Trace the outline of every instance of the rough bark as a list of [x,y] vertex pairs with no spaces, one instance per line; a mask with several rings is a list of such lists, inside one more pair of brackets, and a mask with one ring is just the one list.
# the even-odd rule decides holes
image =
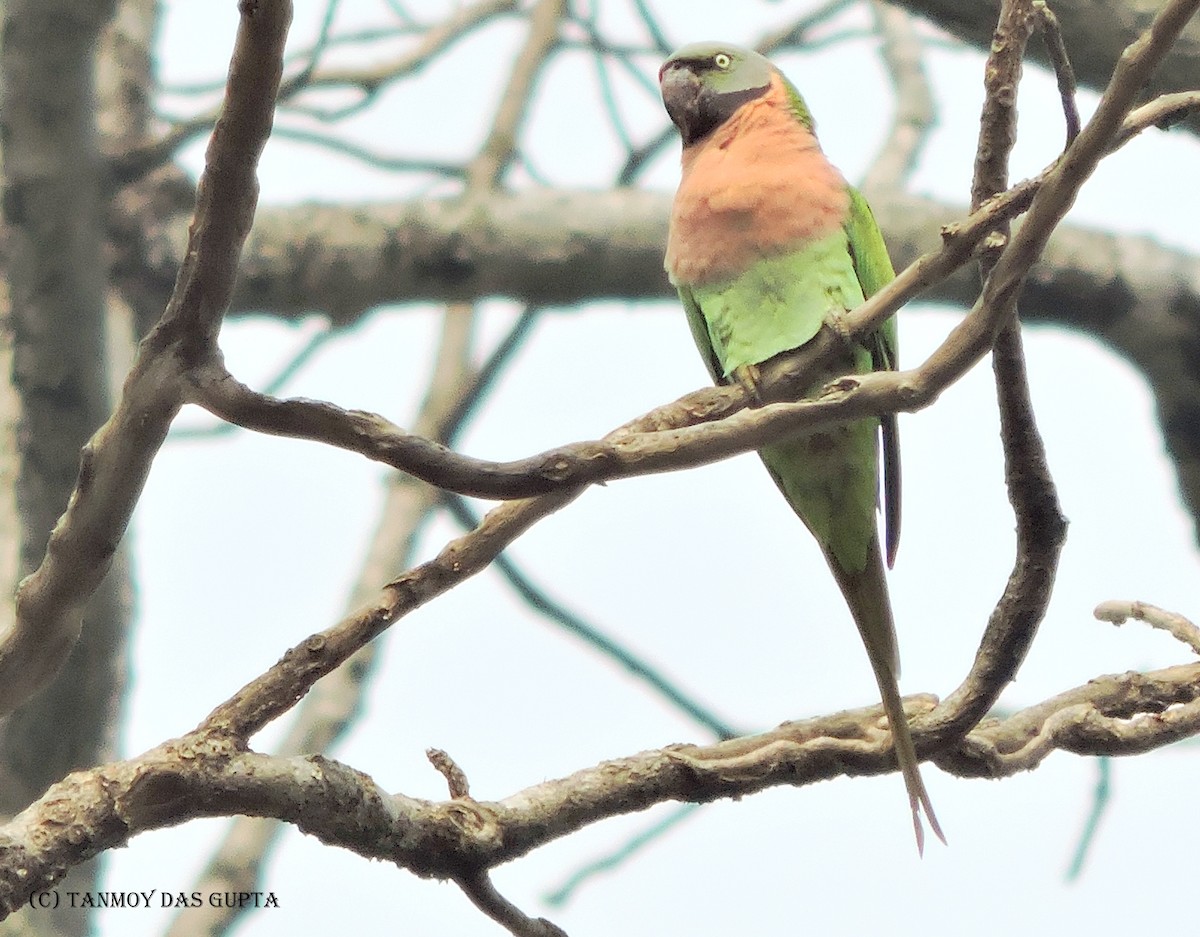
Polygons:
[[[314,313],[328,316],[334,325],[348,325],[379,304],[467,300],[483,296],[504,296],[535,304],[570,304],[609,299],[667,299],[674,295],[661,268],[669,195],[638,190],[602,192],[536,191],[477,199],[468,211],[453,200],[427,200],[392,204],[309,206],[262,209],[250,237],[230,315],[264,314],[291,319]],[[1167,248],[1148,238],[1065,224],[1055,232],[1021,299],[1022,318],[1078,330],[1105,343],[1143,372],[1154,394],[1168,448],[1176,464],[1184,503],[1200,519],[1200,378],[1193,363],[1200,359],[1200,264],[1192,254]],[[940,227],[965,215],[966,208],[890,191],[868,192],[898,268],[937,247]],[[149,309],[156,289],[168,290],[183,250],[181,225],[163,220],[160,212],[149,225],[150,269],[126,267],[125,277],[140,273],[132,287]],[[966,268],[926,293],[927,300],[968,307],[978,295],[978,278]],[[145,200],[156,207],[169,196],[159,195]]]
[[[14,492],[7,504],[1,577],[7,594],[41,561],[51,531],[75,485],[82,446],[107,415],[110,404],[103,203],[106,165],[99,148],[97,113],[117,116],[114,107],[99,102],[96,84],[96,49],[114,3],[15,2],[4,5],[2,71],[4,267],[12,289],[5,299],[5,419],[12,446],[5,446],[5,490]],[[42,693],[0,725],[0,814],[14,815],[65,774],[114,757],[131,603],[130,573],[123,550],[82,614],[87,626],[59,675]],[[50,912],[16,915],[2,926],[27,934],[78,934],[88,929],[87,911],[63,907]],[[70,888],[91,889],[98,873],[93,862],[72,870]],[[13,627],[13,605],[5,604],[2,627]]]
[[[1076,77],[1081,85],[1098,89],[1106,84],[1121,53],[1148,25],[1162,5],[1161,0],[1053,0],[1049,4],[1058,20]],[[896,4],[927,18],[954,36],[984,50],[990,48],[999,8],[999,0],[965,3],[960,0],[891,0]],[[1192,19],[1143,93],[1148,97],[1168,92],[1195,89],[1200,83],[1200,21]],[[1027,51],[1034,60],[1047,65],[1048,59],[1043,43],[1032,41]],[[1182,123],[1192,132],[1200,132],[1200,116],[1194,116]]]

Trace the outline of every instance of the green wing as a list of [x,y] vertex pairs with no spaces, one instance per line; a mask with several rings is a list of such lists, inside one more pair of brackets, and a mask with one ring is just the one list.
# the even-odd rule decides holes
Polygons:
[[[810,341],[833,311],[851,311],[895,276],[884,243],[867,203],[856,190],[850,189],[850,210],[844,229],[794,252],[761,259],[727,284],[677,285],[692,335],[713,380],[723,384],[741,366],[758,363]],[[838,437],[837,454],[818,459],[810,450],[817,442],[800,440],[766,448],[762,454],[780,487],[823,545],[832,550],[847,569],[862,570],[874,529],[873,514],[879,499],[873,421],[865,421]],[[889,565],[894,561],[900,530],[900,469],[895,415],[881,419],[886,553]],[[896,368],[896,325],[893,317],[863,344],[857,372]],[[816,380],[817,387],[836,372]]]
[[[846,228],[852,259],[865,297],[869,298],[894,278],[895,274],[880,231],[868,203],[857,189],[850,187],[851,208]],[[893,566],[899,542],[901,519],[901,474],[897,418],[894,413],[881,418],[886,555],[888,567]],[[894,315],[872,336],[869,344],[874,370],[896,370],[898,366],[898,333],[896,319]]]
[[[830,316],[852,309],[863,303],[863,291],[849,251],[847,231],[841,230],[792,252],[762,258],[730,282],[678,286],[694,341],[716,382],[725,383],[743,367],[759,363],[811,341]],[[872,543],[876,538],[875,512],[878,502],[877,422],[871,419],[766,446],[759,453],[785,496],[830,556],[849,570],[860,571],[867,567]],[[865,343],[849,357],[812,376],[812,391],[845,371],[868,372],[875,366]]]
[[723,370],[714,352],[705,319],[691,289],[685,286],[679,286],[678,292],[684,308],[687,321],[695,343],[714,382],[718,384],[725,383]]
[[722,383],[741,367],[761,363],[785,351],[803,346],[816,335],[832,312],[853,309],[863,301],[862,288],[847,248],[847,232],[838,229],[834,234],[807,244],[798,250],[759,259],[739,275],[726,282],[710,284],[676,284],[682,297],[693,337],[715,380]]

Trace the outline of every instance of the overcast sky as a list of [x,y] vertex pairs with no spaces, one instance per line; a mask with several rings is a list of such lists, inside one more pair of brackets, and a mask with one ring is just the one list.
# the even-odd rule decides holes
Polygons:
[[[1196,747],[1186,744],[1114,765],[1114,796],[1081,881],[1062,880],[1091,803],[1096,763],[1059,753],[1034,773],[994,783],[953,779],[926,765],[924,775],[951,847],[934,842],[919,861],[900,777],[835,781],[703,807],[628,863],[593,880],[564,907],[550,909],[540,897],[676,808],[604,822],[499,870],[497,886],[528,913],[547,915],[574,937],[622,933],[716,935],[766,933],[981,935],[1192,926],[1191,795],[1200,773]],[[692,472],[624,481],[595,489],[518,540],[510,555],[546,589],[664,669],[732,722],[751,729],[878,700],[861,642],[819,552],[752,454]],[[126,751],[132,755],[184,731],[298,640],[338,619],[383,495],[384,472],[360,458],[308,444],[243,434],[168,444],[156,464],[134,526],[140,610]],[[446,786],[423,757],[428,746],[446,749],[468,773],[475,797],[493,800],[601,760],[707,735],[632,679],[529,611],[490,570],[394,627],[362,721],[335,755],[394,792],[443,799]],[[1187,652],[1165,635],[1132,623],[1119,630],[1091,619],[1098,601],[1136,597],[1195,617],[1200,563],[1144,383],[1129,366],[1092,342],[1053,329],[1026,330],[1032,392],[1070,530],[1051,611],[1005,707],[1025,706],[1102,674],[1186,662]],[[946,694],[963,677],[1013,561],[1012,515],[1005,496],[990,368],[982,364],[923,413],[903,417],[905,529],[891,585],[904,664],[902,690]],[[505,460],[597,435],[708,380],[676,304],[602,304],[547,315],[460,445],[470,454]],[[264,883],[283,907],[249,914],[238,934],[257,937],[346,928],[409,935],[498,935],[454,886],[425,881],[289,831]],[[463,157],[478,143],[520,29],[486,29],[353,123],[349,132],[382,152],[410,153],[414,136],[435,156]],[[284,392],[376,411],[407,425],[429,374],[438,309],[402,306],[378,312],[325,347]],[[1082,195],[1070,220],[1140,233],[1200,253],[1193,178],[1200,150],[1194,136],[1151,132],[1109,161]],[[814,111],[825,150],[852,180],[861,175],[886,131],[892,99],[868,40],[781,61]],[[593,72],[582,57],[555,65],[529,119],[539,169],[556,185],[604,187],[623,155],[600,114]],[[966,200],[982,89],[981,56],[930,45],[940,119],[912,187],[944,199]],[[263,202],[397,198],[396,180],[309,148],[272,140],[262,163]],[[107,888],[187,892],[224,824],[214,820],[142,836],[109,857]],[[236,18],[233,6],[170,2],[159,61],[167,83],[224,74]],[[723,38],[747,43],[802,3],[654,2],[673,42]],[[229,324],[221,341],[234,374],[258,387],[322,324],[317,318],[295,327],[259,319]],[[1062,144],[1062,118],[1051,79],[1028,69],[1013,178],[1040,170]],[[959,319],[955,311],[917,305],[901,313],[902,361],[919,362]],[[157,934],[169,912],[120,911],[102,916],[104,934]],[[662,110],[631,84],[620,91],[639,140],[665,125]],[[481,357],[516,315],[512,303],[488,302]],[[300,0],[291,47],[310,41],[324,4]],[[349,0],[340,23],[386,22],[386,4]],[[678,177],[675,146],[647,174],[646,185],[670,191]],[[424,534],[422,556],[433,554],[458,529],[440,518]],[[616,29],[630,4],[612,0],[603,9]],[[187,166],[198,171],[201,141],[186,152]],[[442,3],[406,4],[436,17]],[[186,411],[181,424],[205,425],[203,414]],[[447,681],[473,691],[446,696]]]

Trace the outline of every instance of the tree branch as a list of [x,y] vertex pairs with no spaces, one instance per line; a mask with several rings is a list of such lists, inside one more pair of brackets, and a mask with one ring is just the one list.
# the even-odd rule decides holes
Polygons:
[[[996,702],[1025,659],[1050,601],[1066,529],[1032,407],[1014,295],[1011,304],[1012,315],[998,331],[992,355],[1005,461],[1005,480],[1017,527],[1016,557],[1006,587],[991,616],[971,672],[930,721],[940,723],[939,736],[944,739],[977,723]],[[1023,59],[1034,20],[1032,0],[1004,0],[992,47],[985,68],[985,96],[972,185],[972,207],[979,207],[1008,186],[1008,160],[1017,137],[1016,101]],[[995,248],[980,251],[980,270],[986,292],[998,264],[1005,261],[1001,246],[1009,241],[1009,224],[1003,221],[994,231]]]
[[257,195],[254,167],[268,135],[279,76],[282,48],[291,10],[283,0],[244,3],[231,70],[227,104],[208,151],[208,164],[200,185],[188,253],[162,321],[144,341],[115,413],[83,449],[78,479],[67,510],[52,532],[42,564],[17,589],[15,622],[0,641],[0,713],[11,711],[55,673],[79,637],[80,610],[104,577],[142,489],[152,461],[184,399],[179,367],[213,345],[230,296],[240,248],[251,223]]
[[936,123],[936,113],[932,89],[925,69],[922,46],[910,14],[881,0],[873,0],[871,5],[876,27],[882,38],[882,56],[892,81],[896,111],[888,138],[880,148],[861,185],[864,190],[891,189],[900,190],[915,166],[929,135]]
[[[1125,47],[1137,39],[1162,5],[1160,0],[1053,0],[1053,7],[1066,47],[1070,49],[1077,78],[1083,85],[1093,88],[1105,87]],[[961,3],[956,0],[891,0],[899,5],[930,19],[940,28],[983,50],[990,49],[999,1]],[[1200,74],[1200,21],[1192,21],[1183,28],[1179,38],[1145,87],[1145,93],[1155,96],[1195,87],[1196,76]],[[1033,46],[1030,57],[1049,67],[1049,56],[1045,49]],[[1200,131],[1200,119],[1193,115],[1185,124],[1191,132]]]
[[[775,786],[801,786],[831,777],[877,775],[893,770],[890,738],[879,705],[784,725],[761,735],[705,746],[677,745],[603,763],[562,778],[539,783],[496,803],[459,798],[436,803],[383,792],[368,776],[320,756],[278,758],[246,751],[233,738],[201,728],[133,759],[70,775],[0,830],[0,906],[7,914],[50,885],[75,861],[125,844],[134,834],[200,817],[239,813],[283,819],[326,843],[394,864],[423,877],[459,879],[478,874],[601,819],[636,812],[669,800],[700,802],[747,795]],[[1090,755],[1144,753],[1200,731],[1200,663],[1151,672],[1104,676],[1002,720],[987,720],[936,760],[940,768],[962,777],[1000,777],[1035,768],[1055,749]],[[910,708],[928,708],[931,699],[908,699]]]
[[[382,89],[422,68],[450,45],[496,17],[516,9],[515,0],[482,0],[459,10],[445,21],[427,29],[415,46],[396,59],[365,69],[310,69],[306,65],[280,85],[278,99],[282,105],[306,90],[319,87],[356,88],[363,97],[354,105],[340,110],[336,117],[350,116],[369,104]],[[111,159],[110,174],[113,185],[122,186],[134,182],[169,161],[178,149],[189,140],[209,131],[216,124],[220,110],[214,110],[177,123],[162,137],[115,154]]]
[[1098,620],[1106,621],[1118,626],[1122,625],[1130,618],[1143,621],[1155,628],[1165,631],[1190,648],[1196,653],[1200,655],[1200,628],[1182,615],[1167,611],[1150,604],[1136,601],[1109,600],[1098,605],[1094,611],[1094,615]]
[[542,918],[534,919],[528,917],[499,893],[485,871],[457,878],[456,883],[480,910],[516,937],[567,937],[566,933],[550,922]]
[[[1019,556],[1008,586],[990,621],[970,674],[929,720],[940,739],[951,738],[978,721],[1023,659],[1047,603],[1065,527],[1026,395],[1022,390],[1019,348],[1011,335],[999,377],[1017,370],[1018,388],[1016,394],[1001,393],[1001,407],[1005,418],[1006,476],[1018,523]],[[1050,228],[1067,212],[1080,185],[1109,150],[1137,94],[1199,4],[1200,0],[1167,2],[1146,33],[1125,52],[1091,120],[1047,173],[1024,223],[992,267],[977,308],[992,303],[1013,312],[1028,266],[1047,242]],[[996,48],[1002,50],[1006,43],[1023,43],[1020,37],[997,32]],[[999,77],[1011,85],[1012,75]],[[977,173],[977,181],[989,172]]]
[[1073,68],[1071,64],[1058,20],[1044,0],[1037,0],[1033,4],[1033,10],[1038,19],[1038,26],[1042,35],[1047,56],[1056,77],[1066,123],[1066,145],[1070,144],[1078,134],[1081,128],[1081,122],[1076,99],[1077,84]]
[[[233,310],[296,317],[320,308],[337,325],[352,323],[368,310],[385,303],[505,295],[536,304],[574,303],[601,298],[660,298],[670,294],[660,263],[669,197],[627,189],[609,193],[539,192],[495,196],[474,203],[469,216],[459,202],[430,200],[386,206],[311,207],[266,210],[261,214],[249,241]],[[1024,286],[1021,314],[1026,321],[1051,321],[1094,336],[1138,366],[1151,385],[1186,504],[1200,526],[1200,422],[1190,417],[1200,411],[1200,381],[1190,364],[1193,349],[1200,346],[1200,266],[1193,255],[1166,249],[1150,238],[1123,236],[1067,225],[1059,228],[1046,246],[1038,276]],[[961,209],[891,192],[867,191],[899,267],[937,247],[935,232],[961,214]],[[148,222],[155,263],[139,272],[136,289],[169,282],[170,268],[184,253],[159,219]],[[1146,104],[1131,113],[1113,145],[1123,145],[1132,134],[1200,103],[1198,92]],[[931,300],[970,306],[977,294],[977,281],[966,270],[934,284],[923,296]]]
[[[977,302],[977,314],[959,326],[923,367],[911,372],[880,373],[834,383],[843,393],[826,393],[821,400],[779,405],[736,415],[717,426],[697,427],[692,424],[728,416],[749,403],[744,392],[731,387],[706,388],[638,420],[639,426],[654,428],[651,432],[627,427],[601,442],[575,444],[515,462],[496,463],[456,454],[425,438],[405,433],[377,414],[346,410],[329,403],[299,399],[279,400],[252,391],[234,379],[219,360],[208,358],[192,368],[190,400],[228,421],[263,432],[318,441],[363,454],[449,490],[483,497],[518,498],[600,481],[703,464],[761,446],[775,432],[797,431],[849,418],[923,407],[988,350],[997,307]],[[918,259],[845,320],[847,335],[865,334],[909,300],[965,263],[993,226],[1028,204],[1038,187],[1027,182],[992,200],[960,224],[944,229],[941,249]],[[764,392],[766,400],[794,399],[802,386],[794,380],[814,362],[843,348],[830,333],[764,374],[786,386]],[[1037,255],[1027,255],[1024,263],[1031,264]]]

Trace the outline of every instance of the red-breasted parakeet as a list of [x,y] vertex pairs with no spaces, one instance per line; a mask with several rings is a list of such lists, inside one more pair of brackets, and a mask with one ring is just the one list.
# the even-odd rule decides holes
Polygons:
[[[881,235],[867,202],[830,163],[818,144],[811,115],[795,87],[763,55],[731,45],[707,43],[680,48],[660,68],[663,101],[682,138],[682,178],[673,203],[665,266],[679,293],[695,341],[715,381],[757,386],[759,363],[809,342],[826,322],[834,324],[895,276]],[[899,466],[895,415],[822,429],[764,447],[759,453],[784,496],[818,541],[847,602],[867,650],[893,736],[897,760],[907,788],[919,848],[923,845],[922,808],[934,833],[944,840],[921,776],[898,689],[898,651],[876,519],[879,497],[879,435],[883,436],[886,557],[891,566],[899,538]],[[843,373],[896,368],[896,326],[894,318],[814,379],[811,392]]]

